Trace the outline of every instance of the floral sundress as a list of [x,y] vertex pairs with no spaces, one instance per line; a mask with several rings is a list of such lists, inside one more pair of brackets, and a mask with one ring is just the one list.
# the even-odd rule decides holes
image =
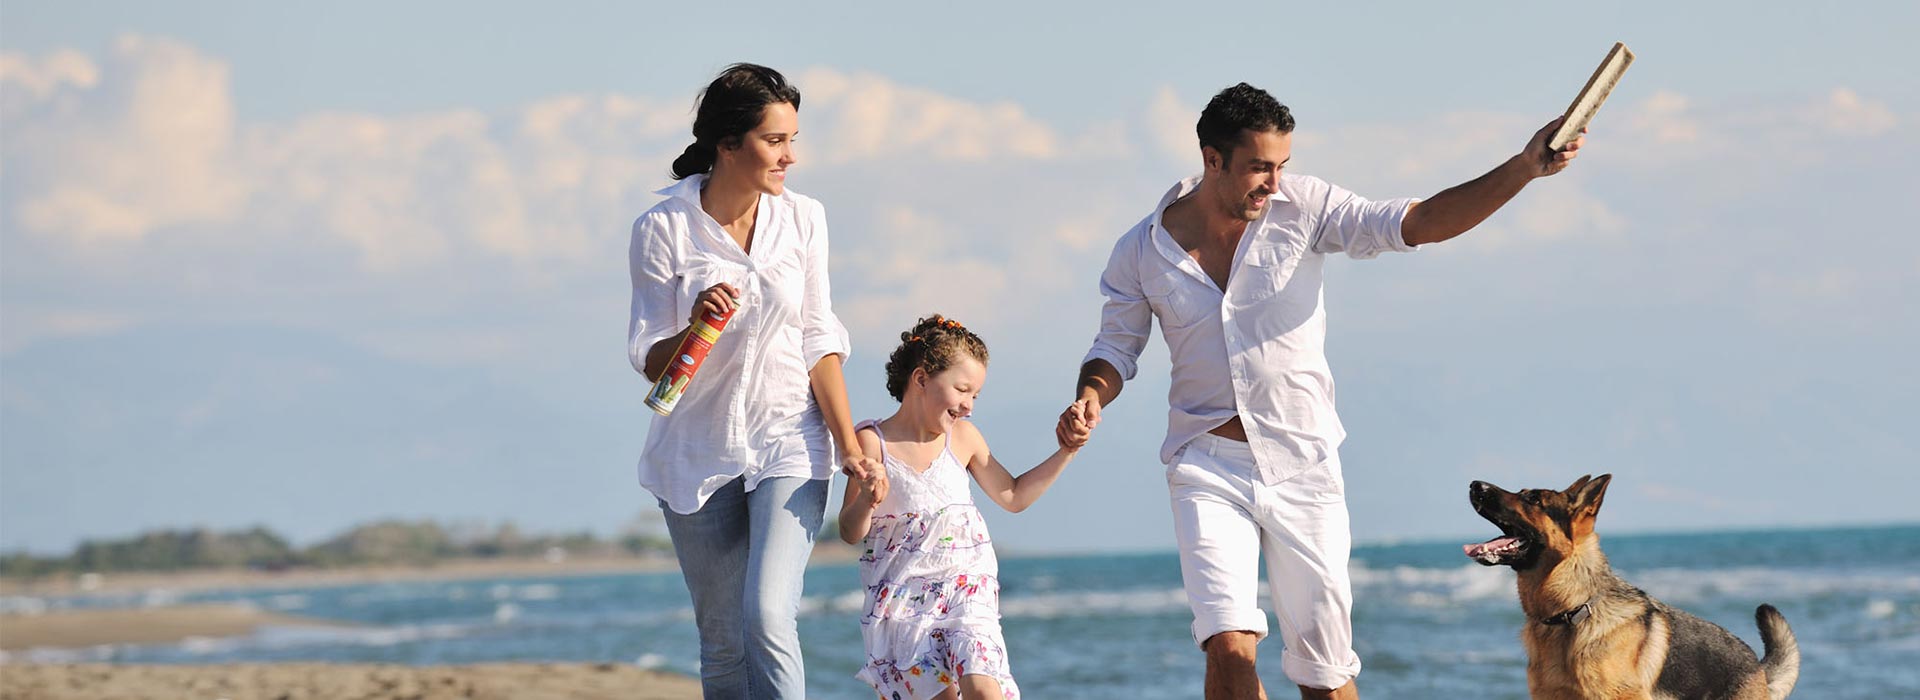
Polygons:
[[856,429],[872,429],[881,438],[881,456],[890,481],[889,496],[876,506],[860,563],[866,594],[862,626],[868,662],[856,675],[887,700],[928,700],[969,673],[995,677],[1008,700],[1020,698],[1009,668],[998,612],[999,585],[997,560],[981,513],[973,503],[966,467],[951,452],[951,432],[944,447],[924,473],[888,454],[877,421],[865,421]]

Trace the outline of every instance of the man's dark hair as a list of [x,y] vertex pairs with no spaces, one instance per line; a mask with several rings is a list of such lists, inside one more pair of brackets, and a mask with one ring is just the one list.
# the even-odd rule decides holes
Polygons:
[[1204,109],[1196,126],[1199,142],[1203,147],[1211,146],[1229,160],[1242,131],[1249,130],[1260,132],[1274,130],[1284,133],[1291,133],[1295,127],[1295,121],[1288,108],[1265,91],[1243,82],[1217,93]]

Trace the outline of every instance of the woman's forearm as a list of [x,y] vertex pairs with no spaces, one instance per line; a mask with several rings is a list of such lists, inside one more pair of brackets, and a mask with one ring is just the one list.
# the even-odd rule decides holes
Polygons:
[[841,355],[834,353],[822,357],[809,372],[812,393],[821,410],[824,421],[840,453],[841,461],[845,462],[847,457],[860,456],[862,451],[856,437],[845,386]]
[[692,329],[690,325],[677,334],[657,342],[650,347],[646,355],[644,373],[648,381],[657,382],[671,362],[678,349]]

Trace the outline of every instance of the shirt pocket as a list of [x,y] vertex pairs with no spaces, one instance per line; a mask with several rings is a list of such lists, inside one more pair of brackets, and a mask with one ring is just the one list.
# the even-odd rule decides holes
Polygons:
[[1248,275],[1239,299],[1244,303],[1257,302],[1271,297],[1283,290],[1292,278],[1302,259],[1305,249],[1301,242],[1290,240],[1273,242],[1257,242],[1249,247],[1243,260]]
[[1211,290],[1199,288],[1199,283],[1179,269],[1144,279],[1142,290],[1155,314],[1160,320],[1163,330],[1174,330],[1189,327],[1220,313],[1218,298]]

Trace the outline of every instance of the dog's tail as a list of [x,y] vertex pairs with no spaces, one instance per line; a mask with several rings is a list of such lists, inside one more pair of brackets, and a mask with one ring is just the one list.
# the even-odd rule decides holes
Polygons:
[[1784,617],[1777,609],[1770,605],[1763,604],[1756,610],[1756,619],[1765,652],[1760,662],[1766,676],[1770,700],[1781,700],[1787,697],[1797,682],[1800,664],[1799,651],[1795,637]]

